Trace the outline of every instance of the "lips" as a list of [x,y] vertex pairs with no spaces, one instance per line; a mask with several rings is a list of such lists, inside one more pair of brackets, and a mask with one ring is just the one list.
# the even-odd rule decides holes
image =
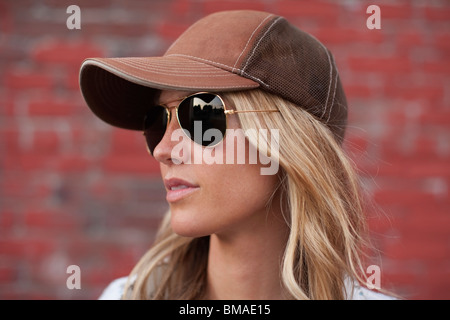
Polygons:
[[186,198],[196,191],[199,190],[199,186],[193,183],[177,178],[171,178],[169,179],[164,179],[164,184],[166,188],[167,192],[166,199],[169,203],[173,203],[182,200]]

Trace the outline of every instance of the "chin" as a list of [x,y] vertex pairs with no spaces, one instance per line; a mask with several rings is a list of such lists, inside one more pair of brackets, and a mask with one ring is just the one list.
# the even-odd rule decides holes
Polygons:
[[184,237],[189,237],[194,238],[206,236],[211,234],[211,229],[207,227],[197,219],[193,217],[193,215],[188,214],[184,214],[181,212],[177,212],[177,210],[171,211],[171,227],[174,232],[178,235]]
[[210,233],[206,232],[201,232],[200,230],[193,228],[187,228],[183,227],[179,228],[173,225],[172,226],[172,230],[178,235],[182,237],[197,238],[210,235]]

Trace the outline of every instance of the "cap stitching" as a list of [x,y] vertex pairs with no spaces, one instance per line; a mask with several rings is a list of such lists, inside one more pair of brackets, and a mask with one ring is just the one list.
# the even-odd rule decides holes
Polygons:
[[[133,67],[138,68],[142,71],[149,71],[161,74],[170,75],[174,73],[161,71],[161,68],[156,67],[152,68],[148,68],[144,69],[138,67],[142,67],[142,64],[133,63],[132,61],[122,60],[120,62],[125,65]],[[192,69],[183,68],[177,67],[176,72],[178,73],[190,73],[186,75],[191,75],[192,73]],[[230,76],[229,72],[228,72],[224,70],[224,74],[216,75],[212,74],[214,73],[208,70],[210,72],[202,72],[206,74],[210,73],[213,76]],[[151,66],[153,65],[147,64],[143,64],[146,66]],[[184,75],[180,74],[180,77]],[[185,70],[184,72],[182,71]]]
[[262,20],[260,24],[256,27],[247,41],[245,46],[236,60],[232,70],[233,73],[236,68],[235,68],[243,53],[244,53],[250,42],[250,41],[253,37],[256,32],[263,24],[268,18],[273,16],[273,14],[269,14],[266,18]]
[[333,97],[331,103],[328,117],[326,123],[328,123],[331,117],[332,109],[334,105],[334,101],[336,93],[337,83],[338,73],[336,69],[335,84],[333,92]]
[[327,98],[325,104],[324,110],[322,114],[322,118],[324,116],[327,110],[328,106],[328,104],[330,93],[332,81],[332,74],[333,70],[331,62],[331,59],[329,54],[327,50],[325,48],[325,51],[328,57],[330,68],[329,85],[327,94]]
[[327,55],[328,58],[330,71],[328,91],[327,94],[327,98],[325,102],[325,106],[321,116],[321,118],[323,118],[327,110],[330,93],[332,81],[332,76],[333,68],[330,55],[328,51],[324,45],[314,37],[313,37],[320,45],[324,50]]
[[227,65],[213,61],[206,59],[189,55],[181,54],[171,54],[166,56],[177,56],[186,57],[199,60],[209,64],[215,65],[220,67],[224,67],[230,69],[232,69],[227,71],[231,72],[233,69],[238,71],[241,75],[244,75],[249,78],[253,80],[257,81],[261,83],[267,87],[269,87],[270,86],[260,79],[249,74],[238,68],[233,68]]
[[[81,65],[80,78],[81,78],[82,69],[89,65],[98,67],[108,71],[116,76],[120,77],[122,76],[125,80],[145,86],[149,84],[164,85],[170,87],[179,87],[172,84],[166,82],[158,81],[160,82],[149,81],[141,77],[133,75],[125,71],[119,70],[95,60],[87,60]],[[237,86],[226,86],[226,88],[249,88],[245,85],[239,85]],[[211,86],[208,88],[223,88],[223,86]],[[186,86],[185,88],[193,88],[204,89],[201,87],[190,87]],[[130,80],[130,79],[135,80],[135,82]]]
[[[269,27],[264,34],[259,40],[255,47],[253,48],[252,52],[247,59],[247,61],[243,68],[241,72],[244,73],[245,73],[245,70],[248,65],[249,62],[262,40],[272,28],[282,17],[277,17],[279,18],[275,19]],[[267,87],[269,86],[267,85],[266,85]]]

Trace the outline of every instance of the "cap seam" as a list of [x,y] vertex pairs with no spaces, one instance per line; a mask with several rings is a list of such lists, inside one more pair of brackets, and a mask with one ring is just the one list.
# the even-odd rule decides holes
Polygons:
[[331,113],[333,108],[335,95],[336,95],[337,82],[338,74],[337,69],[336,71],[335,80],[335,84],[333,92],[333,97],[331,103],[329,112],[328,117],[326,123],[328,123],[331,117]]
[[241,75],[245,75],[248,78],[262,84],[267,87],[269,87],[269,85],[267,84],[262,80],[249,74],[242,70],[238,68],[232,68],[231,66],[220,63],[210,60],[202,58],[184,54],[171,54],[166,56],[178,56],[185,57],[198,60],[203,61],[208,64],[211,64],[220,68],[227,68],[229,72],[236,73],[231,71],[233,70],[237,70]]
[[252,52],[248,57],[246,63],[240,72],[245,73],[245,70],[247,67],[251,58],[252,58],[256,51],[256,50],[263,39],[267,34],[280,19],[282,19],[282,17],[277,17],[279,18],[275,19],[259,40],[254,48],[253,48]]
[[[192,70],[190,69],[177,67],[177,75],[182,76],[192,76]],[[159,68],[155,67],[157,68],[150,68],[145,70],[141,69],[139,70],[144,71],[149,71],[160,74],[167,75],[171,75],[174,73],[159,71],[163,68]],[[203,72],[202,76],[209,77],[219,77],[230,76],[230,74],[229,73],[217,75],[206,75],[209,73],[211,74],[211,72],[207,72]],[[119,61],[123,64],[132,67],[139,68],[139,65],[130,61],[122,60],[124,61]],[[182,71],[185,70],[187,71]]]
[[[137,76],[132,75],[127,72],[115,69],[115,68],[95,60],[87,60],[81,65],[80,80],[81,78],[82,69],[89,65],[94,66],[105,69],[105,70],[110,72],[115,75],[133,83],[144,86],[148,87],[148,85],[155,85],[166,86],[172,88],[181,88],[181,87],[165,82],[153,82],[149,81]],[[240,85],[238,86],[225,86],[228,88],[248,88],[248,86]],[[223,88],[223,86],[209,86],[208,88],[216,89]],[[199,87],[190,87],[186,86],[186,89],[191,88],[202,89]]]
[[328,106],[329,97],[331,88],[332,78],[332,74],[333,70],[331,62],[331,59],[329,54],[325,47],[322,45],[323,49],[324,48],[328,58],[330,70],[329,83],[329,85],[327,94],[327,98],[325,102],[325,107],[321,117],[322,119],[327,110]]
[[238,62],[248,46],[251,40],[256,32],[267,19],[275,15],[272,14],[270,14],[263,19],[259,25],[255,28],[247,41],[245,46],[236,60],[234,65],[232,71],[233,73],[236,68],[237,70],[236,66]]
[[316,40],[318,44],[322,47],[326,54],[328,58],[329,66],[330,70],[329,83],[327,95],[327,100],[326,98],[324,110],[322,113],[321,118],[323,118],[327,110],[331,87],[332,81],[333,66],[332,64],[330,55],[326,47],[315,37],[311,35],[310,36]]

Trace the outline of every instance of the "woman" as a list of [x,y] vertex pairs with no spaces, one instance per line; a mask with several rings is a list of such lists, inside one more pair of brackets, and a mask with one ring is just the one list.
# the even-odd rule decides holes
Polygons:
[[213,14],[201,19],[180,36],[163,57],[87,59],[80,69],[80,84],[84,98],[94,113],[109,124],[126,129],[143,130],[149,151],[159,163],[170,209],[165,217],[154,245],[141,259],[128,278],[116,281],[106,290],[102,298],[164,299],[327,299],[382,298],[386,297],[360,287],[366,282],[362,258],[364,222],[356,174],[341,147],[347,119],[347,103],[332,55],[317,39],[293,26],[283,18],[268,13],[252,11],[228,11]]

